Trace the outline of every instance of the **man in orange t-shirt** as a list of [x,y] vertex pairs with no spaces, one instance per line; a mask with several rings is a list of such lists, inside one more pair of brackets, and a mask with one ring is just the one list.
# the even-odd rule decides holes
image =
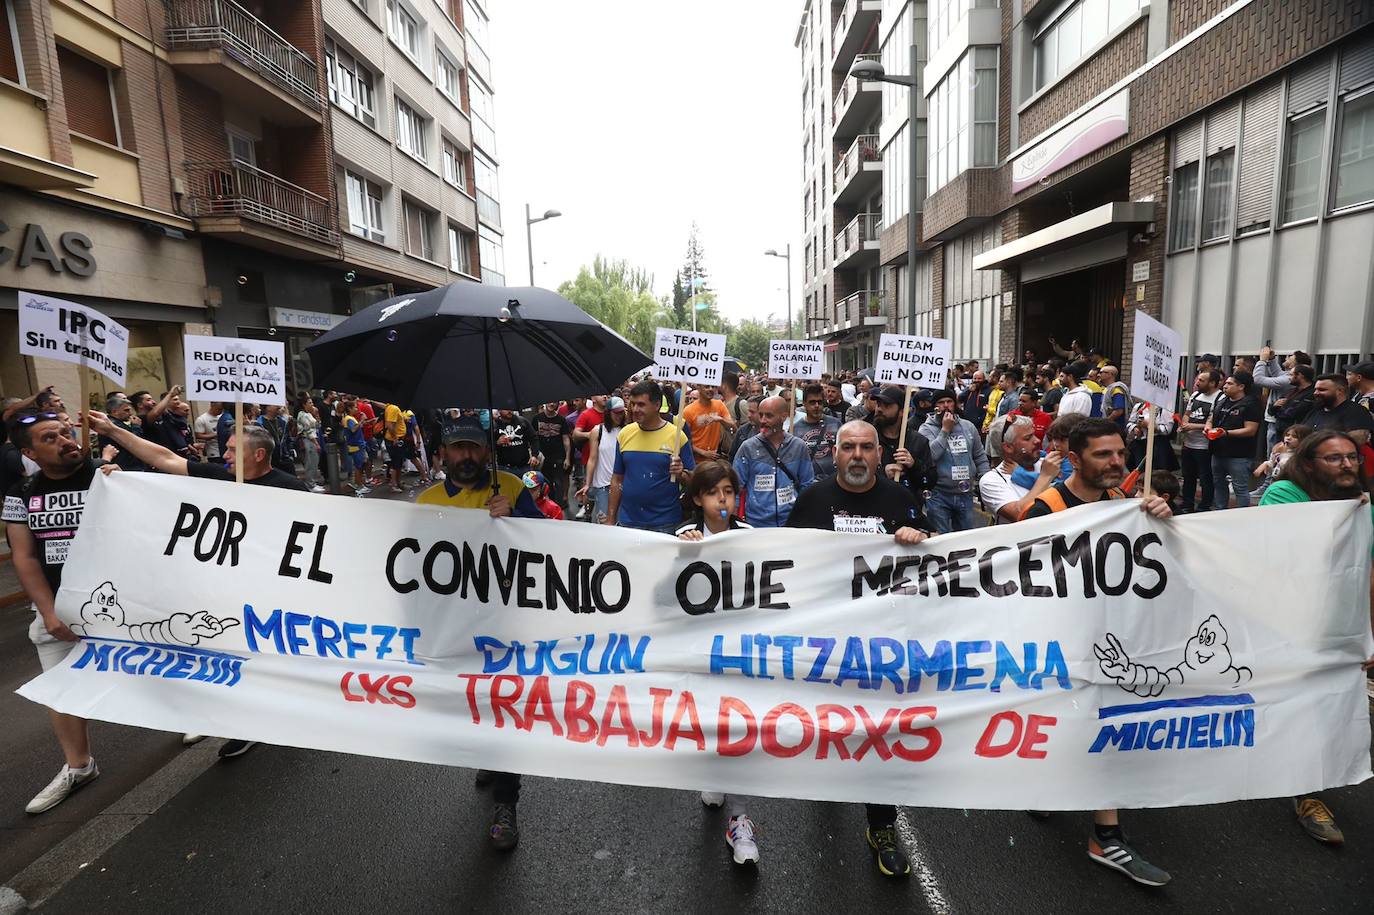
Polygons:
[[698,462],[719,459],[723,457],[719,452],[722,428],[735,429],[736,425],[727,407],[717,396],[718,388],[712,385],[698,385],[698,398],[682,411],[683,424],[691,439],[694,457]]

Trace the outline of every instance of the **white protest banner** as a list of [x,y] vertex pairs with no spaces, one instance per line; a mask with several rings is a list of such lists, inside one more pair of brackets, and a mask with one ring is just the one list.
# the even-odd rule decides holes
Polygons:
[[804,380],[819,380],[824,372],[824,354],[822,341],[790,340],[770,340],[768,376],[779,379]]
[[57,298],[19,291],[20,355],[34,356],[83,365],[100,372],[121,388],[126,384],[128,333],[126,328],[100,312],[76,303]]
[[940,389],[946,387],[948,370],[952,355],[952,344],[948,339],[881,333],[875,368],[876,383]]
[[186,334],[185,349],[188,399],[237,402],[286,404],[286,364],[284,344],[280,342]]
[[727,336],[720,334],[662,328],[656,328],[653,376],[659,380],[681,381],[695,384],[720,385]]
[[1176,399],[1180,356],[1182,349],[1181,336],[1175,331],[1141,311],[1135,310],[1133,357],[1130,387],[1131,395],[1161,408],[1166,414],[1172,411]]
[[[732,532],[695,543],[628,529],[491,517],[486,512],[344,499],[151,474],[97,476],[56,597],[59,614],[83,639],[62,664],[20,688],[21,695],[64,712],[124,724],[399,759],[619,783],[815,799],[1003,809],[1087,809],[1211,803],[1246,798],[1291,796],[1370,777],[1369,717],[1360,662],[1373,650],[1368,615],[1370,510],[1351,499],[1154,520],[1132,500],[1090,505],[1034,520],[941,536],[909,548],[888,536],[777,529]],[[1254,539],[1255,511],[1291,536]]]

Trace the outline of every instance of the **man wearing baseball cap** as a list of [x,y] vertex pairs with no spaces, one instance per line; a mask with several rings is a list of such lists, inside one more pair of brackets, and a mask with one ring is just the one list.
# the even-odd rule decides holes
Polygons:
[[[531,491],[518,476],[491,467],[491,455],[488,435],[476,415],[463,415],[456,419],[446,420],[441,429],[442,456],[446,477],[420,493],[416,500],[417,504],[488,511],[491,517],[545,518]],[[491,786],[495,807],[489,833],[492,846],[499,850],[513,849],[519,840],[516,812],[520,789],[520,774],[480,770],[477,777],[478,787]]]
[[909,489],[920,507],[924,508],[926,491],[932,488],[936,479],[934,461],[931,456],[928,442],[919,434],[919,423],[909,418],[904,448],[899,448],[900,440],[902,407],[906,389],[896,385],[884,385],[870,389],[869,399],[874,411],[865,418],[876,429],[880,453],[880,464],[886,476]]
[[1357,404],[1374,413],[1374,361],[1362,361],[1344,366],[1349,386],[1349,398]]

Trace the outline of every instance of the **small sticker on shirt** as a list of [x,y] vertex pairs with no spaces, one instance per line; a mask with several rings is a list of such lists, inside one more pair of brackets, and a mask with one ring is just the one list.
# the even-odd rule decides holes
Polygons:
[[769,473],[767,474],[759,474],[754,478],[753,485],[754,491],[758,493],[773,492],[775,488],[775,474]]
[[966,454],[968,451],[968,442],[963,435],[954,436],[949,439],[949,449],[952,454]]
[[954,482],[965,482],[970,480],[970,468],[966,465],[951,466],[951,477]]
[[45,564],[51,566],[62,565],[66,562],[71,542],[69,538],[50,539],[44,542],[45,556]]
[[855,534],[882,534],[886,533],[883,521],[879,516],[859,516],[836,514],[833,517],[833,529],[837,532]]
[[791,485],[785,485],[777,488],[776,493],[776,500],[779,505],[783,505],[790,504],[795,501],[795,488]]

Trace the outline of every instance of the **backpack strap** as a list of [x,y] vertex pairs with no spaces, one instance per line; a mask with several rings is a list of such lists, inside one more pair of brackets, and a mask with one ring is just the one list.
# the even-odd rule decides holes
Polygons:
[[1057,513],[1067,508],[1062,495],[1055,486],[1051,486],[1039,495],[1021,514],[1018,520],[1025,520],[1031,510],[1037,502],[1043,502],[1053,513]]

